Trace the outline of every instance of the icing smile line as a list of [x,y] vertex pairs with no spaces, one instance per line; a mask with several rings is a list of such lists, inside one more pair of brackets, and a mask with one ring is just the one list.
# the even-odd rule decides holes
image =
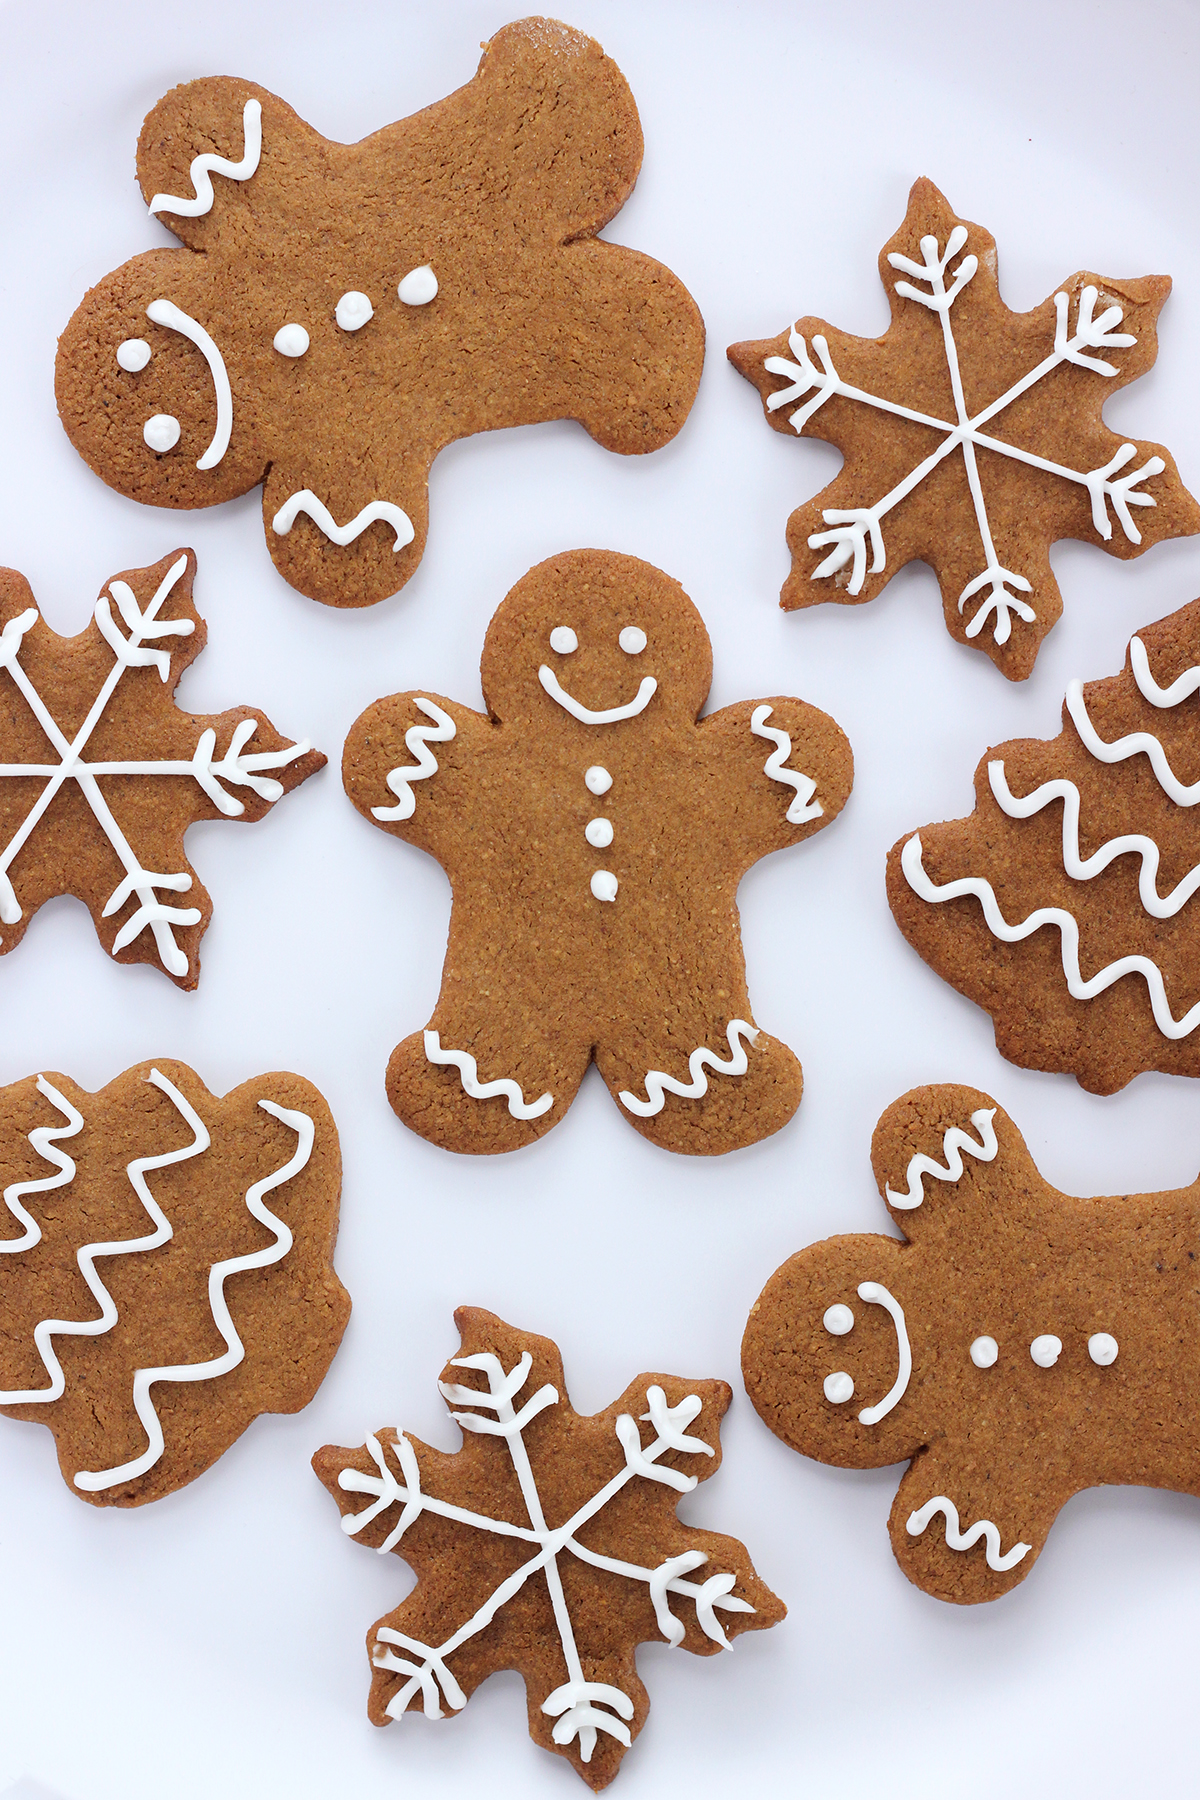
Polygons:
[[230,441],[233,417],[232,391],[225,363],[218,347],[207,331],[179,307],[164,298],[157,298],[146,309],[146,315],[152,322],[176,331],[191,341],[204,355],[209,368],[216,396],[217,419],[213,437],[208,447],[196,464],[197,469],[205,471],[214,467],[222,460]]
[[552,670],[544,664],[539,667],[538,674],[542,686],[548,695],[575,718],[586,724],[600,725],[635,717],[643,711],[657,690],[657,679],[647,676],[642,679],[637,694],[633,700],[617,707],[594,711],[584,706],[565,690],[561,686]]
[[898,1371],[896,1381],[882,1401],[861,1411],[858,1416],[860,1424],[869,1426],[877,1423],[896,1406],[906,1391],[912,1369],[911,1349],[902,1308],[883,1284],[868,1281],[860,1284],[857,1290],[859,1297],[865,1301],[883,1306],[891,1316],[896,1329],[898,1344]]

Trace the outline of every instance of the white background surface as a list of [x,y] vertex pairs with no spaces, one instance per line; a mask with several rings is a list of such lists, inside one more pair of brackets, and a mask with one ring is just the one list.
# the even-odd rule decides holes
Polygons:
[[[195,827],[188,849],[215,902],[198,994],[106,959],[79,904],[51,902],[0,971],[0,1081],[60,1068],[94,1089],[142,1057],[181,1056],[219,1093],[261,1070],[291,1066],[321,1085],[341,1127],[346,1173],[338,1267],[356,1308],[328,1380],[305,1414],[260,1420],[198,1483],[146,1509],[95,1511],[66,1491],[45,1429],[0,1419],[0,1786],[28,1772],[73,1800],[402,1792],[409,1797],[582,1795],[572,1771],[528,1742],[519,1679],[494,1677],[454,1722],[368,1726],[365,1629],[407,1591],[407,1569],[350,1543],[307,1465],[312,1449],[393,1422],[450,1448],[457,1436],[434,1389],[459,1301],[482,1304],[561,1343],[574,1405],[599,1409],[647,1367],[731,1380],[725,1466],[680,1512],[742,1538],[791,1617],[709,1661],[650,1645],[639,1654],[653,1710],[618,1779],[625,1800],[717,1791],[851,1796],[1182,1795],[1200,1635],[1200,1504],[1136,1489],[1087,1493],[1069,1503],[1029,1581],[995,1605],[959,1610],[921,1595],[894,1565],[884,1525],[899,1471],[832,1471],[802,1460],[766,1432],[741,1390],[738,1346],[747,1311],[772,1269],[803,1244],[839,1231],[887,1229],[867,1158],[877,1115],[908,1086],[944,1078],[983,1086],[1011,1111],[1049,1180],[1082,1194],[1188,1183],[1200,1162],[1196,1086],[1149,1074],[1108,1100],[1000,1060],[989,1020],[919,962],[892,924],[882,885],[885,851],[906,828],[968,811],[976,759],[1004,737],[1055,734],[1066,679],[1114,673],[1131,632],[1200,592],[1200,541],[1169,543],[1126,565],[1076,543],[1053,552],[1066,610],[1022,687],[946,636],[933,575],[913,565],[871,606],[781,614],[785,517],[838,467],[834,450],[773,435],[723,350],[810,311],[865,334],[887,325],[875,259],[923,172],[997,237],[1004,297],[1032,307],[1075,269],[1175,275],[1156,369],[1107,405],[1110,425],[1170,445],[1191,488],[1200,490],[1200,248],[1195,233],[1198,12],[1176,0],[1078,6],[1023,0],[978,15],[948,4],[575,4],[569,20],[599,36],[633,86],[648,147],[637,191],[606,234],[664,260],[694,292],[710,331],[697,407],[676,443],[647,459],[613,457],[565,422],[461,442],[435,464],[428,551],[401,595],[363,613],[327,610],[291,591],[271,568],[257,498],[189,516],[143,508],[104,489],[61,434],[51,396],[55,339],[86,288],[136,251],[173,240],[146,213],[132,176],[140,120],[170,85],[203,73],[243,74],[278,92],[325,135],[351,141],[465,83],[506,6],[158,0],[101,7],[7,2],[0,26],[0,561],[23,570],[56,630],[80,631],[106,577],[192,543],[210,646],[181,685],[182,704],[201,711],[248,701],[334,763],[255,828]],[[392,1045],[427,1019],[438,985],[450,892],[434,862],[365,825],[343,797],[335,767],[351,721],[378,694],[419,685],[479,705],[477,662],[487,621],[512,582],[548,553],[588,544],[639,554],[678,577],[705,615],[716,653],[712,703],[789,690],[831,711],[852,739],[858,780],[845,814],[826,834],[758,865],[740,892],[751,991],[759,1021],[798,1050],[807,1080],[801,1112],[775,1139],[721,1160],[671,1158],[629,1129],[593,1073],[564,1123],[534,1148],[498,1160],[455,1158],[408,1134],[387,1107],[381,1078]]]

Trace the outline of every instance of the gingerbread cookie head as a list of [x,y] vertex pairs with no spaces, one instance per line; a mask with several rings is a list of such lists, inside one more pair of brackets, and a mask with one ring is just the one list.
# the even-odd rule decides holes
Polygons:
[[352,146],[326,141],[274,95],[245,80],[209,77],[172,90],[148,116],[138,147],[138,177],[148,206],[187,246],[137,256],[88,293],[60,340],[55,391],[65,428],[93,470],[120,492],[154,506],[214,505],[263,483],[264,528],[273,561],[293,587],[330,605],[367,605],[396,591],[413,574],[425,545],[428,471],[438,449],[474,431],[573,417],[606,449],[635,454],[661,446],[683,425],[696,391],[703,354],[703,325],[689,294],[669,271],[637,252],[596,239],[633,188],[643,151],[637,112],[622,75],[594,41],[551,20],[531,19],[504,28],[487,44],[476,78],[447,99]]

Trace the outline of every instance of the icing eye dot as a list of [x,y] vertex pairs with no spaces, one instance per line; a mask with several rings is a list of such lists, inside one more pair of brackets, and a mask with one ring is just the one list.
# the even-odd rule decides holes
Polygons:
[[338,325],[343,331],[352,332],[361,329],[373,316],[373,306],[368,297],[360,291],[350,290],[343,294],[336,305],[335,318]]
[[1102,1367],[1110,1365],[1118,1356],[1118,1344],[1116,1339],[1108,1333],[1096,1333],[1089,1337],[1087,1345],[1089,1356],[1094,1363]]
[[620,648],[626,653],[632,655],[640,654],[646,648],[647,640],[645,632],[638,627],[628,626],[621,630],[618,640]]
[[584,778],[586,786],[591,793],[597,796],[602,796],[612,787],[612,778],[607,769],[600,765],[593,765],[586,770]]
[[1062,1350],[1062,1342],[1058,1337],[1051,1334],[1043,1334],[1035,1338],[1030,1345],[1030,1355],[1035,1364],[1042,1368],[1050,1368],[1057,1362]]
[[438,281],[431,266],[427,264],[413,269],[402,279],[397,290],[399,299],[405,304],[413,307],[426,305],[434,299],[438,292]]
[[854,1393],[854,1381],[848,1373],[839,1371],[830,1374],[824,1378],[823,1389],[826,1399],[834,1405],[841,1405],[848,1401]]
[[619,885],[616,876],[609,871],[601,869],[594,872],[590,882],[590,888],[594,897],[603,902],[615,902]]
[[844,1304],[838,1303],[829,1307],[824,1314],[823,1323],[825,1330],[836,1336],[844,1335],[851,1331],[855,1322],[852,1310]]
[[570,627],[560,626],[553,629],[550,634],[550,643],[552,650],[559,654],[571,654],[578,648],[578,639],[576,634]]
[[[273,347],[280,353],[291,358],[300,357],[306,353],[310,345],[309,333],[301,324],[290,322],[280,328],[273,340]],[[339,316],[338,323],[343,323]]]
[[975,1338],[970,1347],[970,1356],[973,1363],[977,1368],[984,1369],[992,1367],[998,1359],[998,1345],[995,1339],[986,1335]]
[[144,441],[150,449],[158,453],[164,453],[170,450],[178,443],[180,436],[180,424],[174,416],[167,414],[156,414],[147,420],[143,428]]
[[138,372],[145,368],[151,357],[151,347],[146,340],[139,338],[131,338],[122,342],[117,348],[116,359],[121,368],[129,372]]
[[612,823],[606,818],[598,817],[589,821],[585,828],[585,839],[592,846],[596,848],[606,848],[612,843],[614,834]]

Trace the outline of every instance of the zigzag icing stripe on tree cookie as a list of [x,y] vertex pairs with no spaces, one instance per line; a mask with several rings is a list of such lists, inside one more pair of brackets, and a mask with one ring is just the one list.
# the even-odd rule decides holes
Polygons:
[[41,1227],[21,1203],[22,1197],[51,1191],[72,1182],[76,1173],[75,1161],[56,1146],[57,1140],[77,1135],[84,1123],[82,1115],[44,1076],[38,1075],[37,1082],[38,1091],[58,1109],[66,1121],[66,1125],[35,1127],[28,1135],[28,1140],[36,1154],[55,1165],[59,1173],[46,1179],[11,1184],[3,1193],[4,1203],[23,1230],[20,1238],[0,1240],[0,1254],[13,1254],[35,1247],[42,1239]]

